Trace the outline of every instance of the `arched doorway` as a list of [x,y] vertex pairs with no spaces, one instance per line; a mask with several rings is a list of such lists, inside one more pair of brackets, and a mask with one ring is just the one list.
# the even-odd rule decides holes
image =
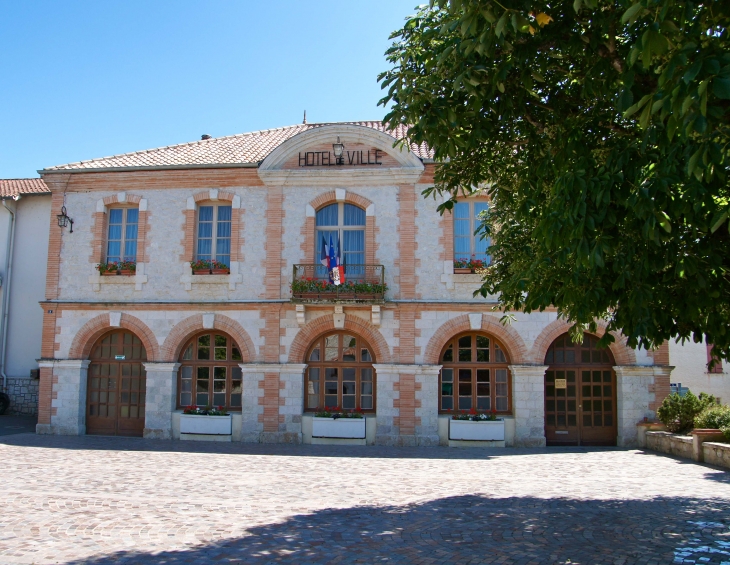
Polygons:
[[87,382],[86,434],[98,435],[142,436],[145,422],[146,375],[143,363],[147,360],[145,347],[135,334],[127,330],[114,330],[101,337],[94,345],[91,351]]
[[330,407],[339,407],[344,410],[361,410],[365,412],[374,412],[376,407],[376,375],[372,364],[376,362],[372,347],[361,337],[347,331],[341,331],[326,334],[316,339],[307,352],[305,360],[308,366],[305,372],[305,411],[315,411]]
[[545,434],[548,445],[615,445],[617,432],[616,379],[613,369],[614,360],[609,348],[597,348],[598,338],[585,333],[582,343],[574,343],[567,333],[556,339],[547,351],[544,364],[549,366],[545,376]]
[[509,362],[505,347],[492,336],[479,332],[469,332],[453,337],[443,348],[439,360],[442,367],[439,378],[439,413],[446,413],[457,411],[468,411],[474,409],[480,411],[494,411],[501,414],[510,414],[512,409]]
[[195,406],[202,407],[211,406],[224,408],[230,411],[242,411],[242,405],[242,355],[238,344],[227,334],[214,330],[208,330],[191,337],[183,348],[179,360],[177,407]]

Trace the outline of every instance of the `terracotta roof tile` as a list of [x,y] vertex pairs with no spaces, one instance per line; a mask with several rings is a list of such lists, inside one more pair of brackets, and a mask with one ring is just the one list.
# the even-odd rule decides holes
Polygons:
[[[203,140],[153,149],[49,167],[46,171],[103,169],[110,168],[161,167],[169,166],[255,164],[261,161],[280,144],[297,134],[310,129],[335,124],[325,123],[303,124]],[[372,128],[386,133],[397,139],[403,139],[406,134],[406,126],[400,125],[393,130],[386,129],[380,121],[365,121],[361,122],[338,122],[344,125],[357,125]],[[433,159],[433,153],[424,145],[411,144],[410,149],[421,159]]]
[[51,192],[45,183],[41,178],[25,178],[21,179],[0,179],[0,198],[7,198],[14,197],[25,194],[42,194]]

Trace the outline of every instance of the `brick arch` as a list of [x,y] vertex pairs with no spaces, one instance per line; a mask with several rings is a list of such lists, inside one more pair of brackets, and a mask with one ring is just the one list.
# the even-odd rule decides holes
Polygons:
[[[548,349],[557,338],[568,332],[571,326],[566,320],[559,318],[546,326],[538,336],[534,343],[530,352],[530,356],[531,362],[538,364],[543,364]],[[612,354],[617,365],[636,365],[636,352],[627,345],[626,337],[616,332],[611,332],[615,340],[609,347]],[[604,321],[599,321],[597,330],[594,334],[600,338],[605,334],[607,325]]]
[[159,361],[159,349],[157,340],[150,328],[142,321],[131,315],[122,312],[119,328],[111,326],[109,313],[104,313],[90,320],[77,332],[70,349],[68,359],[88,359],[94,345],[101,336],[109,331],[121,328],[133,332],[143,343],[149,361]]
[[[301,250],[303,254],[303,263],[311,262],[317,249],[315,239],[316,217],[307,216],[301,230],[302,238]],[[376,253],[377,249],[376,236],[378,230],[375,215],[366,215],[365,236],[365,264],[377,264]],[[308,203],[316,211],[324,206],[338,202],[335,191],[329,191],[319,195]],[[344,202],[356,205],[366,210],[374,203],[370,200],[347,189]]]
[[[482,322],[480,330],[497,338],[505,346],[511,364],[526,364],[528,351],[523,339],[515,329],[508,325],[504,325],[495,317],[488,315],[482,315]],[[438,364],[441,352],[449,340],[459,333],[473,331],[470,322],[468,315],[461,315],[446,322],[440,326],[429,340],[424,357],[424,364]]]
[[[337,202],[336,193],[335,191],[330,191],[319,195],[309,203],[314,209],[315,211],[324,206],[325,205],[332,204]],[[364,209],[373,204],[370,200],[360,195],[347,190],[346,192],[344,201],[358,206]]]
[[[324,315],[313,320],[303,327],[297,334],[289,349],[288,363],[303,363],[307,350],[315,339],[328,332],[338,330],[334,325],[333,315]],[[358,317],[346,315],[344,328],[363,337],[374,349],[375,363],[392,363],[393,359],[390,349],[384,338],[377,328],[367,321]]]
[[[208,200],[214,200],[210,190],[206,190],[204,191],[198,192],[193,195],[193,198],[196,203]],[[227,191],[219,190],[215,198],[218,200],[228,201],[232,202],[234,200],[235,194]]]
[[[203,325],[203,314],[198,314],[189,317],[175,325],[167,336],[161,349],[161,359],[167,362],[176,362],[184,345],[191,336],[206,329]],[[242,357],[244,362],[251,362],[255,360],[255,347],[250,337],[244,328],[236,321],[226,316],[216,313],[212,329],[224,332],[232,337],[241,350]]]

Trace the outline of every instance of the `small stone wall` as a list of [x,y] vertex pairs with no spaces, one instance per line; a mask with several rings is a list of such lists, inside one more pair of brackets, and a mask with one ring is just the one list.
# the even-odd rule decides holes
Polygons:
[[10,398],[11,403],[6,413],[10,415],[19,415],[36,416],[38,412],[38,402],[39,380],[28,378],[15,378],[9,377],[7,380],[7,387],[6,392]]
[[664,453],[688,459],[692,459],[692,446],[693,440],[691,436],[680,436],[667,432],[656,431],[646,433],[646,445],[647,449]]
[[730,469],[730,444],[711,442],[706,442],[702,444],[703,452],[704,462],[709,464]]

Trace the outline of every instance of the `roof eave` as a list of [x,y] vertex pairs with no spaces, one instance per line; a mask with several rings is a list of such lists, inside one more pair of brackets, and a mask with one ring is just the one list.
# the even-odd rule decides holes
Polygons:
[[176,170],[197,169],[245,168],[258,168],[259,163],[254,162],[252,163],[235,163],[213,164],[195,164],[173,165],[145,166],[108,167],[86,168],[66,169],[60,168],[42,169],[37,171],[40,175],[57,173],[66,174],[91,173],[107,172],[142,171]]

